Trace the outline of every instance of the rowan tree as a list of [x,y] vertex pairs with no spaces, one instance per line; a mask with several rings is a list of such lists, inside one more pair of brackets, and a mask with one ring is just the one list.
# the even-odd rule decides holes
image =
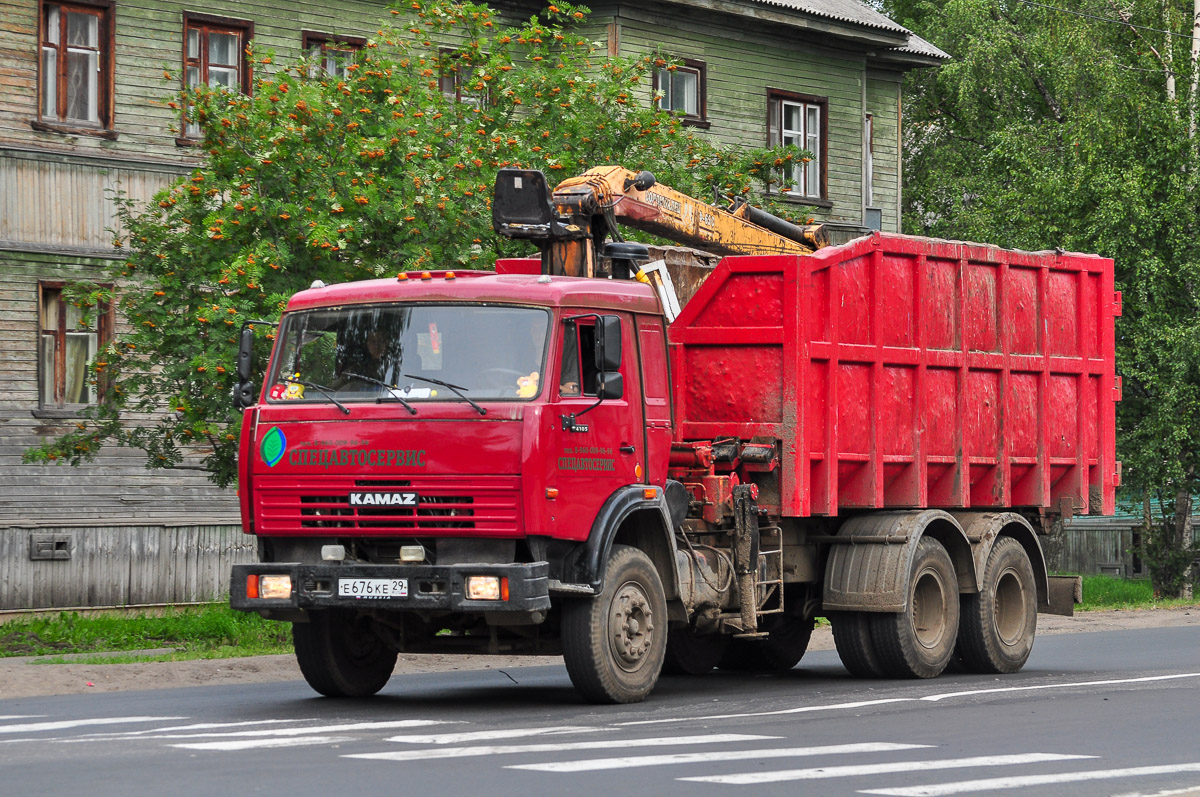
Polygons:
[[[89,285],[75,292],[83,306],[109,297],[128,327],[92,361],[93,375],[103,388],[99,403],[86,410],[76,429],[26,453],[26,461],[76,464],[91,460],[107,442],[145,450],[148,468],[175,467],[196,458],[222,487],[233,481],[240,414],[231,404],[237,332],[248,319],[277,319],[289,296],[318,278],[329,284],[414,269],[490,268],[496,257],[529,253],[528,243],[502,240],[492,231],[490,200],[496,171],[507,166],[542,169],[553,182],[608,162],[653,171],[662,181],[700,196],[750,192],[752,179],[768,180],[778,162],[805,154],[798,151],[744,151],[723,147],[689,132],[678,118],[647,101],[653,68],[674,66],[652,53],[638,59],[610,58],[578,31],[588,9],[559,2],[520,26],[506,26],[484,4],[417,1],[394,6],[389,23],[336,75],[304,60],[280,66],[271,54],[254,54],[256,80],[250,95],[203,88],[182,92],[170,102],[200,132],[198,145],[207,157],[190,175],[157,194],[147,207],[120,197],[116,245],[128,251],[111,276],[118,287],[111,298]],[[273,336],[260,326],[265,344]]]

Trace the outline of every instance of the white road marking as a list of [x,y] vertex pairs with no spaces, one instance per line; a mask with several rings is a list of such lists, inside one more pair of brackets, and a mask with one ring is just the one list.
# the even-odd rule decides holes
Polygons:
[[[856,743],[852,744],[794,748],[760,749],[745,751],[707,751],[648,756],[634,756],[531,764],[509,765],[505,768],[552,772],[575,772],[677,764],[702,763],[717,761],[755,761],[760,759],[860,753],[885,752],[929,748],[933,745],[897,743]],[[631,746],[638,746],[635,739]]]
[[29,719],[45,717],[47,715],[0,715],[0,721],[4,721],[20,719]]
[[1200,673],[1183,673],[1177,674],[1121,679],[1114,679],[1072,683],[1064,683],[1003,687],[938,694],[918,698],[923,701],[936,702],[946,699],[959,697],[1008,692],[1056,689],[1084,686],[1089,687],[1153,682],[1183,679],[1200,677]]
[[311,737],[277,738],[219,742],[187,743],[170,745],[171,747],[183,749],[211,751],[234,751],[252,749],[309,746],[323,744],[333,744],[354,741],[354,737],[321,736]]
[[1183,773],[1188,772],[1200,772],[1200,762],[1182,764],[1088,771],[1047,775],[1033,775],[965,781],[944,784],[860,791],[864,794],[890,795],[897,797],[934,797],[980,791],[1020,788],[1056,784]]
[[628,739],[581,742],[516,745],[427,748],[423,749],[374,753],[353,754],[342,756],[346,758],[395,761],[403,761],[497,755],[600,749],[625,749],[636,747],[666,746],[772,740],[782,738],[775,736],[732,734],[671,737],[632,740]]
[[[822,779],[957,768],[1017,765],[1046,762],[1097,758],[1097,756],[1062,754],[1031,753],[1027,754],[983,756],[954,759],[894,762],[875,764],[841,766],[710,776],[683,777],[677,780],[743,785],[802,780]],[[898,792],[886,792],[893,795]]]
[[1052,689],[1087,688],[1102,686],[1114,686],[1194,678],[1200,678],[1200,672],[1120,679],[1113,679],[1016,686],[942,693],[918,697],[889,698],[824,705],[800,707],[768,711],[724,714],[624,722],[616,725],[631,726],[705,721],[710,720],[775,716],[824,711],[850,710],[888,704],[911,702],[939,702],[947,699],[979,695]]
[[291,724],[301,722],[316,722],[315,718],[307,719],[274,719],[221,723],[200,723],[188,725],[172,726],[136,731],[86,734],[80,737],[69,739],[55,740],[65,742],[96,741],[143,736],[151,734],[191,730],[210,730],[215,729],[277,724]]
[[1115,795],[1112,797],[1174,797],[1178,795],[1195,795],[1200,794],[1200,785],[1177,789],[1169,789],[1150,793],[1138,791],[1134,792],[1124,793],[1120,795]]
[[247,731],[237,731],[218,733],[162,734],[142,737],[153,740],[200,738],[267,737],[292,737],[328,733],[341,733],[353,731],[384,730],[445,724],[441,721],[425,720],[404,720],[400,721],[370,722],[322,726],[312,726],[297,728],[281,728]]
[[8,725],[0,725],[0,733],[8,734],[13,733],[25,733],[66,729],[78,727],[132,723],[183,720],[188,717],[172,716],[132,716],[130,717],[115,717],[54,721]]
[[617,730],[611,727],[575,726],[556,726],[541,728],[518,728],[498,730],[426,735],[407,735],[393,736],[386,740],[390,742],[416,744],[432,744],[436,745],[511,738],[520,738],[545,735],[575,734]]
[[617,725],[624,726],[632,726],[684,722],[751,717],[786,715],[811,712],[854,709],[892,703],[911,702],[918,698],[888,698],[881,699],[815,706],[806,706],[787,709],[759,712],[712,715],[671,719],[662,719],[624,722]]

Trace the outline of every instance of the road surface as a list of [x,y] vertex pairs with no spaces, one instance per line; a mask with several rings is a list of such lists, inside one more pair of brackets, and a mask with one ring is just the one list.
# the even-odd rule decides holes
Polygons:
[[597,707],[580,703],[561,666],[395,676],[379,697],[361,702],[317,698],[302,681],[0,700],[0,771],[5,795],[325,794],[454,796],[559,795],[606,797],[621,795],[1002,795],[1147,795],[1200,789],[1200,748],[1195,737],[1200,703],[1200,626],[1042,636],[1022,673],[1000,677],[948,674],[931,681],[861,681],[848,677],[833,651],[814,651],[786,675],[753,677],[716,672],[699,678],[666,678],[647,702],[632,706]]

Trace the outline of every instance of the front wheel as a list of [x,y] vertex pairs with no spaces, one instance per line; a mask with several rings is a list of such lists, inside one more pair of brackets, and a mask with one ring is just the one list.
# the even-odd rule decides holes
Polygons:
[[293,641],[296,658],[304,678],[315,691],[329,697],[366,697],[377,693],[389,680],[395,667],[397,652],[388,647],[370,626],[369,619],[344,610],[311,611],[309,622],[293,624]]
[[1018,541],[1010,537],[1002,537],[997,540],[988,556],[979,593],[963,595],[957,649],[968,671],[995,674],[1016,672],[1023,667],[1032,650],[1037,624],[1036,586],[1033,568],[1024,549]]
[[630,703],[642,701],[654,688],[663,665],[668,630],[666,600],[659,573],[645,553],[630,546],[613,545],[607,563],[604,589],[592,600],[572,600],[564,604],[562,616],[562,643],[565,663],[572,682],[586,700],[596,703]]

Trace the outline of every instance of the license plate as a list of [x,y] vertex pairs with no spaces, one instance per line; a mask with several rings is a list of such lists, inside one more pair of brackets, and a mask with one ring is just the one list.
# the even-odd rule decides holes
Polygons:
[[339,579],[338,593],[340,597],[367,598],[376,599],[383,598],[408,597],[408,588],[407,579],[364,579]]

